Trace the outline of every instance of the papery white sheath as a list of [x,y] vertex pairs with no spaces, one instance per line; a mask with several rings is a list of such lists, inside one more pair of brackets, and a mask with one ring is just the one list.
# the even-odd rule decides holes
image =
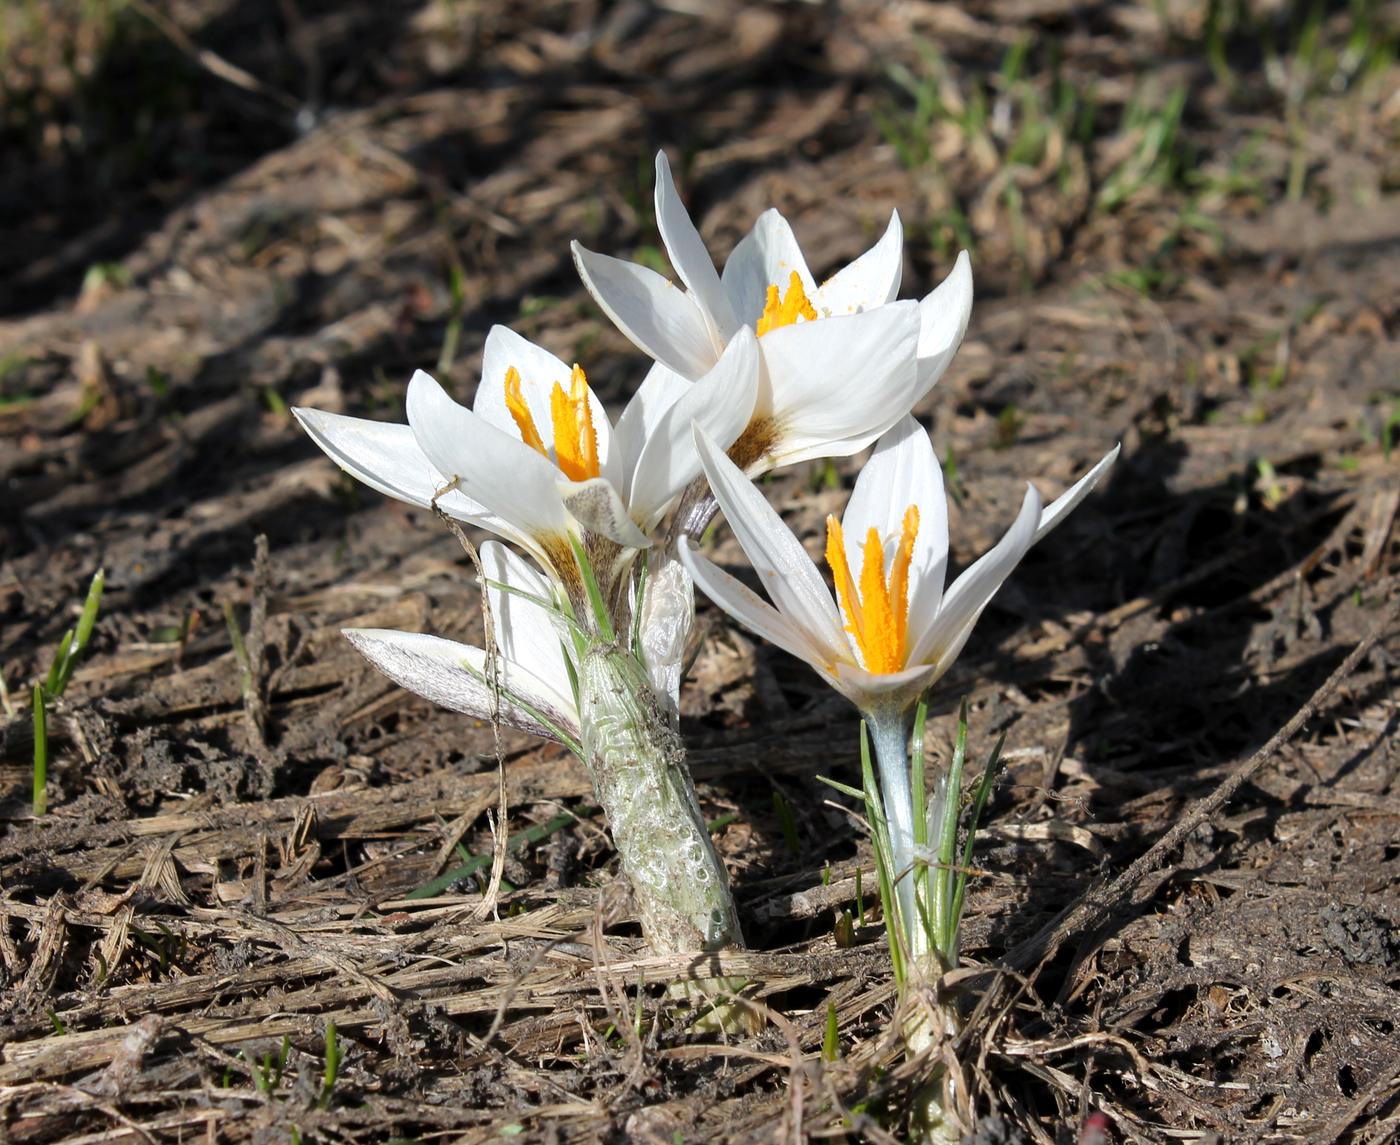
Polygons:
[[[448,709],[489,721],[495,716],[508,725],[576,747],[580,738],[580,720],[562,641],[565,635],[558,612],[540,602],[551,602],[555,589],[551,582],[503,544],[491,540],[480,545],[480,557],[487,582],[485,587],[498,652],[492,665],[485,649],[432,635],[381,629],[346,629],[343,635],[377,668],[401,686]],[[499,684],[499,700],[492,680]]]
[[588,549],[592,538],[602,538],[628,551],[648,547],[653,529],[700,470],[690,425],[699,423],[720,442],[733,442],[748,422],[757,394],[758,354],[755,336],[737,338],[694,386],[674,386],[664,378],[648,378],[613,426],[578,366],[571,369],[552,354],[500,325],[488,334],[480,383],[472,410],[457,404],[426,372],[416,372],[407,390],[408,425],[395,425],[303,408],[293,411],[312,438],[344,470],[383,493],[425,508],[434,502],[449,515],[485,528],[521,546],[559,581],[574,581],[570,537]]
[[758,398],[749,427],[730,452],[750,474],[804,459],[848,455],[866,447],[932,388],[950,362],[967,328],[973,295],[969,258],[963,252],[946,280],[920,302],[895,302],[902,274],[902,229],[896,212],[877,245],[818,286],[788,224],[778,210],[767,210],[734,250],[720,275],[678,195],[665,154],[657,153],[655,203],[660,235],[684,291],[648,268],[573,246],[576,264],[587,288],[620,330],[665,370],[687,380],[704,376],[740,331],[757,331],[764,362]]

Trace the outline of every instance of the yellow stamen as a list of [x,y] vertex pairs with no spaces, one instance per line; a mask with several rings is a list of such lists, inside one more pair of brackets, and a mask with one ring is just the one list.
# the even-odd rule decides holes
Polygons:
[[[550,395],[550,409],[554,440],[554,458],[560,470],[571,480],[580,481],[598,477],[600,473],[596,430],[593,424],[589,390],[585,372],[575,363],[567,394],[560,383],[555,383]],[[507,408],[516,424],[523,442],[543,455],[549,455],[522,392],[520,373],[513,365],[506,371],[505,394]]]
[[507,369],[505,380],[505,397],[507,408],[516,424],[525,443],[542,454],[547,453],[536,426],[531,412],[522,394],[520,373],[512,366]]
[[756,331],[759,337],[779,327],[795,324],[799,317],[809,321],[818,318],[817,312],[807,297],[800,275],[794,270],[790,276],[786,294],[781,296],[778,285],[768,285],[763,313],[756,323]]
[[859,591],[852,577],[846,555],[843,532],[839,520],[828,515],[826,559],[833,572],[838,600],[847,622],[846,630],[854,637],[866,669],[874,673],[892,673],[904,669],[908,648],[909,571],[919,520],[917,506],[910,505],[903,516],[899,542],[887,578],[885,569],[883,541],[875,527],[869,529],[864,543]]
[[580,481],[598,477],[600,470],[597,447],[597,436],[593,425],[586,377],[581,367],[574,364],[568,395],[557,382],[551,393],[551,414],[553,419],[556,457],[559,467],[571,480]]

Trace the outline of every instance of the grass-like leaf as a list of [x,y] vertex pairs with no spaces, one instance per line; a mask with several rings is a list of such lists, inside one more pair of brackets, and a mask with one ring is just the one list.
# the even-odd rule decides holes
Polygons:
[[593,612],[598,634],[608,643],[616,639],[611,615],[602,595],[593,567],[578,537],[571,532],[569,536],[569,542],[582,576],[590,607]]
[[46,699],[44,684],[36,683],[33,690],[34,748],[33,763],[33,785],[32,804],[34,816],[43,816],[47,809],[47,795],[46,791],[48,754],[47,749]]

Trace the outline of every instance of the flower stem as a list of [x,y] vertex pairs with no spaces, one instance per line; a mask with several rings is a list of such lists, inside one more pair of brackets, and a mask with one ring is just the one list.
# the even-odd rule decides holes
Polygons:
[[891,849],[890,862],[900,917],[898,930],[914,963],[920,962],[927,949],[927,942],[919,911],[915,859],[916,838],[909,770],[909,741],[911,726],[907,712],[890,711],[866,713],[876,757],[880,789]]
[[[635,656],[621,646],[598,643],[585,650],[578,667],[578,689],[584,758],[600,805],[607,815],[622,868],[630,882],[644,934],[653,951],[659,954],[743,949],[743,940],[726,872],[712,844],[685,761],[683,747]],[[733,991],[734,984],[721,983],[710,995]]]
[[[944,1062],[937,1062],[928,1078],[913,1094],[912,1138],[928,1145],[950,1145],[965,1139],[956,1111],[964,1087],[961,1071],[950,1071]],[[933,1014],[919,1010],[905,1028],[908,1051],[913,1057],[938,1044],[944,1039],[955,1037],[958,1029],[958,1019],[952,1007],[939,1004]]]
[[[897,935],[906,950],[904,979],[899,982],[903,1032],[910,1057],[936,1049],[957,1033],[960,1024],[955,1006],[942,998],[940,979],[947,966],[939,942],[937,903],[929,900],[943,894],[943,882],[952,875],[949,866],[930,871],[927,860],[919,855],[920,844],[944,850],[942,838],[928,839],[926,825],[918,821],[916,800],[911,783],[911,714],[907,711],[865,712],[874,746],[892,877],[896,880],[894,904],[899,917],[890,941]],[[945,1059],[936,1061],[927,1078],[914,1091],[913,1138],[928,1145],[944,1145],[963,1138],[955,1111],[960,1093],[960,1071],[949,1069]],[[940,832],[948,831],[946,817],[938,816]],[[956,818],[951,833],[956,839]],[[912,748],[922,752],[922,742]]]

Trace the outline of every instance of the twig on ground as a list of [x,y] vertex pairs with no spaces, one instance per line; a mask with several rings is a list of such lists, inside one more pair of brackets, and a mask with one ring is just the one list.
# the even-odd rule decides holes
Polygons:
[[152,24],[182,53],[200,67],[224,81],[249,93],[266,98],[293,112],[301,110],[301,104],[291,96],[264,83],[248,72],[208,49],[199,47],[176,23],[147,0],[129,0],[130,6]]

